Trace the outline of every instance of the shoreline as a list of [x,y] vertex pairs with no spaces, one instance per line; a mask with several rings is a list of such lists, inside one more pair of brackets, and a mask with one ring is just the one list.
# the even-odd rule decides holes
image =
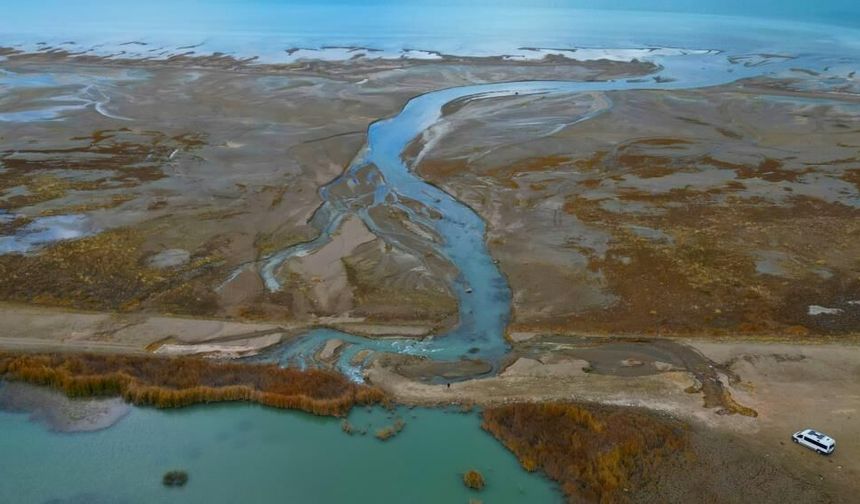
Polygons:
[[[635,461],[635,467],[648,468],[648,473],[628,473],[629,465],[616,466],[600,458],[607,450],[588,450],[580,457],[561,456],[558,462],[572,465],[609,464],[622,480],[638,474],[624,487],[626,492],[664,498],[667,493],[696,491],[704,484],[723,499],[736,494],[736,485],[723,486],[725,481],[734,479],[721,475],[765,470],[769,476],[758,484],[775,485],[792,496],[802,488],[804,492],[825,493],[839,503],[853,492],[850,481],[860,468],[851,455],[856,448],[845,431],[830,427],[827,431],[840,437],[840,451],[826,460],[784,442],[784,427],[775,428],[773,418],[754,419],[706,412],[688,393],[683,401],[688,405],[678,408],[678,395],[682,385],[671,371],[658,380],[674,384],[671,392],[663,386],[654,389],[655,380],[611,378],[615,382],[611,387],[630,397],[640,395],[638,402],[602,395],[600,381],[594,382],[595,375],[581,374],[578,380],[588,380],[576,387],[576,381],[554,377],[536,386],[545,388],[549,382],[563,383],[566,390],[558,395],[514,395],[482,402],[450,397],[462,384],[455,384],[453,390],[440,389],[440,395],[449,394],[448,400],[412,400],[398,393],[389,396],[399,408],[458,409],[462,412],[471,412],[478,406],[483,416],[483,428],[519,458],[522,470],[530,471],[546,469],[530,457],[534,443],[520,443],[534,435],[547,440],[560,433],[559,429],[571,429],[587,436],[607,436],[607,446],[625,446],[631,432],[674,425],[671,432],[661,431],[680,442],[684,450],[667,452],[668,457],[651,458],[652,444],[630,446],[626,459]],[[839,470],[812,486],[798,485],[798,475],[818,470],[821,462],[839,461]],[[617,488],[608,480],[585,478],[593,485],[591,489],[612,496]],[[678,477],[690,470],[700,471],[695,488],[688,488]],[[527,410],[539,415],[534,422],[516,423],[517,410]],[[561,485],[573,481],[550,469],[550,478]],[[648,482],[656,474],[662,474],[660,488],[653,488]],[[77,422],[84,428],[96,426],[97,422],[78,417]],[[570,407],[576,410],[561,418],[553,411]],[[38,415],[53,414],[37,407],[31,420],[41,421]],[[25,414],[34,403],[21,405],[16,412]],[[608,433],[601,431],[600,426],[607,422],[615,426]],[[795,414],[803,418],[809,409],[794,410]],[[754,381],[755,388],[768,387],[765,383]],[[192,404],[176,403],[168,407],[184,407]],[[571,441],[566,437],[557,440],[561,445]],[[749,493],[763,491],[744,486]],[[781,423],[796,421],[792,418],[782,418]],[[718,344],[714,344],[706,351],[713,353]],[[407,431],[411,421],[404,415]],[[237,407],[249,401],[240,398]],[[98,407],[90,410],[98,416]]]
[[[263,345],[250,345],[245,350],[249,352],[259,352],[278,344],[294,340],[315,329],[332,329],[370,339],[411,338],[419,340],[433,333],[436,328],[431,325],[412,325],[401,322],[367,322],[360,318],[323,318],[319,320],[288,323],[261,320],[253,321],[145,313],[124,313],[80,310],[67,308],[0,302],[0,326],[4,334],[0,336],[0,351],[22,351],[97,352],[140,355],[151,354],[164,344],[188,347],[189,351],[196,345],[212,346],[254,339],[270,334],[280,334],[279,340]],[[786,344],[802,346],[860,346],[860,334],[793,336],[780,333],[740,333],[736,334],[684,333],[680,334],[612,333],[544,329],[531,331],[508,330],[505,337],[509,344],[525,344],[560,338],[592,338],[607,341],[619,340],[624,341],[663,339],[680,342],[727,344],[759,343],[764,344]],[[39,321],[39,336],[29,329],[15,328],[20,325],[26,328],[44,317],[55,322]],[[184,332],[182,338],[163,334],[181,328]],[[61,324],[71,324],[72,330],[65,329]],[[52,329],[52,323],[62,327]],[[105,339],[112,332],[113,338]]]
[[[420,340],[433,332],[436,327],[429,325],[410,325],[400,321],[387,324],[367,321],[361,318],[324,317],[318,320],[287,323],[275,321],[245,321],[226,318],[194,317],[162,314],[91,311],[0,302],[0,326],[4,334],[0,337],[0,350],[40,352],[45,351],[77,352],[84,351],[140,355],[157,353],[162,346],[184,347],[191,353],[201,353],[193,349],[198,345],[212,347],[208,352],[215,356],[240,358],[298,338],[311,330],[328,328],[374,339],[411,337]],[[228,350],[226,356],[219,355],[218,345],[240,344],[243,348]],[[278,340],[260,340],[267,335],[278,335]]]
[[[254,75],[280,74],[343,77],[356,81],[364,79],[366,74],[383,71],[437,65],[504,66],[537,68],[544,67],[576,67],[600,71],[609,78],[614,75],[636,77],[649,75],[659,70],[659,65],[634,58],[626,59],[578,59],[566,56],[547,53],[536,59],[511,59],[504,55],[490,56],[462,56],[438,53],[436,58],[383,57],[331,59],[308,58],[289,62],[258,62],[256,58],[239,58],[221,53],[206,54],[184,53],[162,59],[123,57],[119,55],[89,55],[56,48],[45,50],[27,51],[0,44],[0,61],[6,65],[63,64],[84,67],[100,66],[110,68],[177,68],[185,70],[228,70],[232,73]],[[704,50],[701,54],[709,54],[711,50]],[[637,66],[639,71],[631,72]],[[570,53],[575,55],[575,48]]]
[[353,407],[385,403],[388,399],[379,388],[352,382],[340,374],[328,371],[281,368],[273,364],[250,364],[220,363],[186,357],[142,357],[95,354],[0,354],[0,376],[7,381],[41,385],[60,391],[68,397],[120,397],[129,404],[159,408],[179,408],[203,403],[222,402],[248,402],[281,409],[294,409],[321,416],[345,416]]

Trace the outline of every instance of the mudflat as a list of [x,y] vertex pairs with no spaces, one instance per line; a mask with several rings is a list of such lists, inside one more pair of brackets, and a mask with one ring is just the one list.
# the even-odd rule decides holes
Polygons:
[[[416,173],[473,209],[484,221],[490,253],[511,287],[510,352],[497,364],[468,358],[435,362],[425,356],[365,349],[350,355],[351,343],[330,339],[311,356],[319,367],[338,369],[343,358],[363,365],[363,377],[402,403],[489,406],[521,401],[576,401],[646,409],[691,425],[697,473],[717,501],[783,501],[792,495],[823,502],[851,502],[860,468],[857,380],[860,376],[860,141],[860,99],[856,75],[810,73],[801,69],[704,88],[513,94],[456,100],[444,106],[442,117],[411,143],[401,156]],[[6,92],[0,105],[0,225],[0,350],[195,355],[211,358],[258,358],[301,339],[306,330],[323,326],[366,336],[432,340],[459,323],[458,272],[433,244],[437,237],[413,221],[444,218],[412,202],[414,213],[376,208],[372,219],[410,245],[395,248],[353,215],[339,223],[327,244],[294,254],[273,272],[282,289],[268,290],[259,267],[268,257],[318,239],[323,189],[360,155],[372,122],[397,115],[413,96],[453,86],[527,80],[635,80],[656,78],[651,63],[553,58],[529,62],[490,58],[404,59],[257,65],[224,57],[179,57],[164,61],[105,59],[55,52],[36,54],[7,50],[1,64]],[[810,426],[838,438],[839,450],[826,459],[789,443],[791,433]],[[637,495],[690,499],[696,490],[674,479],[669,491],[652,488]],[[369,169],[330,187],[333,192],[371,186],[378,175]],[[23,392],[7,396],[11,408],[37,408],[18,401]],[[43,397],[48,412],[71,407]],[[693,470],[682,464],[668,478]]]

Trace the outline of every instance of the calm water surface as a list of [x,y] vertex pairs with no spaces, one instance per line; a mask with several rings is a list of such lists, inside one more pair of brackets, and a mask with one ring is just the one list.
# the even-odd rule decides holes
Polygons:
[[[554,485],[541,476],[524,472],[514,457],[481,428],[479,415],[422,409],[396,411],[406,422],[406,428],[394,439],[382,443],[373,436],[376,429],[394,422],[386,410],[355,410],[348,420],[358,429],[372,425],[367,435],[347,435],[341,431],[340,420],[246,405],[212,405],[171,411],[137,408],[112,428],[92,433],[59,434],[48,431],[43,425],[28,421],[26,414],[0,413],[0,502],[6,504],[52,502],[100,503],[153,503],[157,502],[224,503],[290,502],[295,503],[398,502],[425,503],[467,503],[470,497],[493,503],[551,503],[563,500]],[[480,494],[465,488],[460,475],[471,467],[481,471],[489,483]],[[160,483],[163,473],[174,468],[187,470],[191,479],[185,488],[166,488]]]

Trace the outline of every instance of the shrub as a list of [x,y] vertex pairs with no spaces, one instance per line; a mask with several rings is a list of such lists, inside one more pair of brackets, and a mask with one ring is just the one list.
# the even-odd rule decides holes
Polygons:
[[297,409],[319,415],[343,416],[355,405],[369,405],[385,401],[385,395],[380,389],[353,383],[343,376],[330,371],[284,369],[274,365],[264,365],[215,362],[192,357],[167,358],[148,356],[125,356],[94,354],[24,354],[16,355],[0,353],[0,377],[55,388],[72,397],[109,396],[121,396],[131,404],[168,408],[181,407],[199,403],[226,401],[247,401],[278,408]]
[[626,502],[626,496],[618,489],[631,488],[637,482],[646,482],[666,458],[686,449],[688,444],[686,428],[678,422],[658,418],[639,409],[580,405],[568,403],[520,403],[488,408],[484,411],[482,427],[491,433],[518,457],[523,467],[528,471],[541,470],[558,483],[571,501],[583,500],[604,503]]
[[348,420],[344,419],[341,423],[341,428],[343,432],[347,434],[352,435],[354,431],[354,427],[353,426]]
[[385,427],[381,429],[376,432],[376,437],[382,441],[386,441],[395,436],[401,432],[405,426],[405,422],[401,418],[397,418],[393,425]]
[[485,485],[485,481],[483,475],[478,471],[473,469],[468,471],[464,473],[463,478],[464,484],[469,488],[475,490],[479,490],[483,489]]

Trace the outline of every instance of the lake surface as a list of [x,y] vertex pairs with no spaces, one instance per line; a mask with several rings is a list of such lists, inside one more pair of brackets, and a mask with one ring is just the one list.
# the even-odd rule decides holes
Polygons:
[[[375,430],[393,422],[387,410],[355,410],[348,419],[357,430],[372,425],[367,435],[343,433],[339,419],[317,417],[302,413],[269,409],[251,405],[211,405],[171,411],[136,408],[112,428],[90,433],[56,433],[18,413],[0,412],[0,501],[5,504],[53,502],[96,503],[143,503],[166,502],[213,503],[265,502],[326,503],[365,502],[467,503],[470,497],[493,503],[550,503],[563,501],[555,485],[540,475],[523,472],[514,456],[481,429],[479,415],[428,409],[396,410],[407,424],[397,437],[383,443],[374,437]],[[481,492],[470,491],[462,484],[462,473],[473,468],[483,472],[488,486]],[[165,488],[160,481],[164,473],[175,468],[188,471],[190,479],[184,488]]]
[[[45,0],[36,2],[5,2],[0,25],[0,46],[14,45],[35,51],[45,44],[93,54],[158,58],[163,50],[171,54],[210,54],[215,52],[281,63],[299,58],[349,59],[344,47],[362,46],[381,51],[375,55],[395,55],[404,50],[422,50],[464,55],[528,55],[524,47],[565,48],[575,47],[600,48],[676,47],[761,52],[831,52],[837,49],[860,50],[854,31],[860,26],[860,3],[847,0],[833,0],[820,2],[753,0],[744,2],[668,0],[659,3],[660,11],[647,11],[656,3],[634,0],[605,1],[484,1],[460,2],[419,0],[411,3],[388,0],[238,0],[118,2],[107,0]],[[594,10],[596,5],[614,8],[610,10]],[[409,55],[421,57],[420,51]]]

